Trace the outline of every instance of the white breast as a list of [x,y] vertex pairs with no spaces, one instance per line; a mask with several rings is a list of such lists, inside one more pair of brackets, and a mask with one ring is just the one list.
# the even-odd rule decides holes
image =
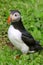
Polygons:
[[8,37],[12,44],[24,53],[27,53],[29,51],[29,47],[23,42],[21,38],[22,34],[19,30],[15,29],[12,25],[9,27],[8,33]]
[[11,39],[13,37],[17,39],[21,39],[21,35],[22,35],[20,31],[16,29],[11,25],[9,28],[8,33],[8,37],[9,35]]

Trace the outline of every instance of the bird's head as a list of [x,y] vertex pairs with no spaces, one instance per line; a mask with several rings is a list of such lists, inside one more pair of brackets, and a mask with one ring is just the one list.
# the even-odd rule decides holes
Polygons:
[[8,18],[8,23],[13,22],[19,22],[21,18],[21,13],[17,10],[11,10],[10,12],[10,16]]

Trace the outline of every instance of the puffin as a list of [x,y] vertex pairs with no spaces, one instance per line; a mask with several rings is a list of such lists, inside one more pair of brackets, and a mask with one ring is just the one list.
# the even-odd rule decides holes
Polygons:
[[10,25],[8,31],[8,37],[10,41],[12,44],[13,45],[24,54],[37,52],[38,51],[43,50],[43,48],[40,44],[38,40],[37,42],[33,37],[25,28],[23,24],[20,11],[16,10],[10,10],[10,14],[8,18],[8,23],[10,23]]

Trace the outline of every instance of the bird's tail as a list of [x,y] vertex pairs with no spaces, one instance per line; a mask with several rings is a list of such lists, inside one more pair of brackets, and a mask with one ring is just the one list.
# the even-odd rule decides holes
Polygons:
[[43,48],[39,43],[38,41],[34,42],[36,43],[35,48],[36,51],[40,51],[43,50]]

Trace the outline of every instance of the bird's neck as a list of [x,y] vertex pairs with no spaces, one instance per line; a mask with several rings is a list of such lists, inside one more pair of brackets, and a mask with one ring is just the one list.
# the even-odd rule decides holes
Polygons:
[[12,22],[11,25],[13,25],[14,28],[20,30],[21,31],[25,29],[21,20],[18,22]]

